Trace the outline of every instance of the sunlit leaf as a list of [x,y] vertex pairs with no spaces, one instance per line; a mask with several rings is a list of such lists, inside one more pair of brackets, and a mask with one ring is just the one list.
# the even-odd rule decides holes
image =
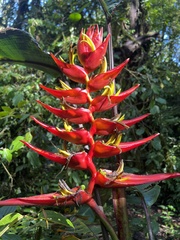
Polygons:
[[0,221],[0,237],[7,231],[8,231],[10,227],[12,227],[15,223],[23,218],[23,216],[21,214],[17,213],[9,213],[9,214],[3,217]]
[[18,29],[12,28],[6,28],[0,31],[0,62],[2,63],[7,62],[9,63],[25,65],[25,66],[41,70],[56,77],[60,76],[61,74],[58,67],[57,66],[48,53],[43,52],[40,48],[35,40],[26,32]]
[[0,155],[3,155],[1,156],[9,162],[11,162],[12,158],[12,155],[11,150],[7,149],[9,148],[4,148],[4,149],[0,151]]
[[28,142],[31,142],[32,138],[32,134],[29,132],[28,131],[25,135],[25,136],[24,140]]
[[24,138],[23,136],[19,136],[15,138],[15,141],[14,139],[10,146],[11,153],[12,152],[13,152],[17,151],[23,147],[24,146],[22,142],[20,141],[25,139]]

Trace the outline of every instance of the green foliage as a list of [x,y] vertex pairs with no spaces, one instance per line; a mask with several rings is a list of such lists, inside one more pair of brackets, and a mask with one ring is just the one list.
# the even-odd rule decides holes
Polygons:
[[74,208],[65,208],[60,210],[64,213],[62,214],[57,211],[41,209],[39,212],[36,208],[25,208],[22,214],[18,213],[14,213],[17,207],[1,207],[0,212],[1,216],[3,216],[0,222],[0,235],[3,235],[2,239],[9,239],[12,237],[23,240],[28,239],[34,239],[34,237],[37,239],[52,239],[51,236],[53,236],[53,239],[65,239],[69,236],[69,239],[87,239],[88,235],[90,239],[98,239],[98,234],[100,234],[101,230],[99,226],[94,225],[95,216],[92,210],[88,207],[84,205],[85,206],[80,207],[78,211]]
[[[169,239],[178,239],[179,237],[179,232],[180,228],[178,224],[178,218],[176,216],[176,209],[171,205],[163,206],[165,205],[160,205],[159,217],[163,223],[163,230],[169,237]],[[172,222],[174,221],[175,223]],[[174,220],[173,218],[174,216]]]

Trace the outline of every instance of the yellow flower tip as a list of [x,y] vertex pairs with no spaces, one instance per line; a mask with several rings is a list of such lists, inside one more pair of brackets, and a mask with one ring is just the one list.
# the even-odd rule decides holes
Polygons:
[[61,107],[62,110],[66,110],[65,106],[63,104]]
[[115,82],[114,81],[110,83],[110,95],[113,95],[115,91]]
[[100,95],[105,96],[112,96],[113,95],[115,90],[115,86],[114,82],[109,83],[111,84],[105,86],[104,89],[103,93]]
[[67,196],[75,194],[73,193],[75,192],[71,190],[64,180],[59,180],[59,184],[60,194],[61,192],[62,196]]
[[116,96],[117,96],[121,93],[121,89],[119,89],[115,95]]
[[122,134],[118,134],[118,135],[114,143],[115,146],[119,146],[120,143],[122,138]]
[[124,162],[122,159],[117,170],[116,169],[117,177],[117,178],[120,177],[121,177],[121,176],[124,171]]
[[108,180],[105,184],[108,184],[116,180],[118,181],[122,179],[122,175],[124,170],[124,163],[122,159],[117,170],[115,171],[113,171],[105,169],[100,169],[99,172],[104,176],[109,179]]
[[109,145],[117,146],[117,148],[119,144],[120,144],[122,136],[122,134],[119,134],[116,133],[112,134],[108,141],[104,144]]
[[89,81],[89,77],[86,73],[86,77],[85,79],[86,85]]
[[116,139],[116,133],[114,134],[112,134],[109,139],[105,144],[108,145],[113,145]]
[[116,121],[120,122],[124,120],[125,116],[126,115],[122,115],[122,117],[120,113],[118,120]]
[[63,90],[68,90],[73,89],[65,83],[61,80],[60,79],[60,83],[61,85]]
[[103,96],[108,96],[111,89],[109,85],[108,85],[104,87],[104,90],[102,94],[100,95]]
[[60,55],[59,59],[63,62],[66,63],[62,57]]
[[122,176],[119,178],[117,178],[117,182],[124,182],[130,179],[128,178],[130,177],[122,177]]
[[99,173],[103,175],[104,176],[106,176],[106,171],[105,170],[100,168],[99,171]]
[[60,87],[59,87],[55,86],[55,90],[64,90]]
[[101,64],[99,72],[99,74],[107,72],[107,60],[105,56],[104,57]]
[[65,157],[70,157],[72,155],[70,153],[65,150],[59,149],[58,150],[59,154],[63,155]]
[[69,53],[69,62],[70,64],[74,64],[75,56],[76,58],[77,54],[75,54],[75,47],[70,46]]
[[72,129],[71,125],[69,125],[67,121],[64,121],[64,127],[67,132],[70,132]]
[[82,42],[86,42],[90,47],[93,52],[94,50],[95,52],[96,48],[93,42],[90,37],[89,37],[84,33],[82,31],[82,36],[83,40],[80,41]]

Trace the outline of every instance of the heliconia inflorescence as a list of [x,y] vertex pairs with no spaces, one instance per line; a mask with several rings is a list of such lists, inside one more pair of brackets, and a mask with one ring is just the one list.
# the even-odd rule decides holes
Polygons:
[[[121,161],[117,170],[113,171],[106,169],[97,169],[95,162],[95,158],[108,158],[129,151],[142,145],[152,140],[160,134],[155,134],[146,138],[137,141],[127,142],[121,142],[122,132],[150,115],[146,114],[130,120],[125,120],[123,116],[119,114],[111,119],[105,118],[95,118],[95,113],[100,112],[104,112],[114,107],[133,93],[140,85],[136,85],[125,91],[121,92],[120,90],[115,93],[115,85],[114,80],[122,70],[128,63],[129,58],[118,66],[111,70],[107,70],[107,64],[105,55],[107,50],[110,34],[103,40],[103,29],[99,29],[97,25],[93,25],[88,28],[86,32],[82,29],[77,45],[77,54],[74,49],[70,49],[69,56],[69,63],[66,63],[61,57],[60,59],[51,54],[51,56],[59,68],[60,72],[64,73],[71,81],[75,82],[75,85],[81,84],[82,88],[78,86],[72,88],[64,82],[60,81],[61,87],[54,89],[49,88],[41,84],[40,87],[48,93],[60,100],[61,108],[56,108],[38,100],[37,102],[44,108],[64,121],[64,128],[59,128],[55,126],[51,126],[44,123],[32,116],[31,118],[44,129],[63,140],[76,145],[82,145],[81,151],[77,152],[71,152],[66,149],[61,149],[56,153],[46,151],[38,148],[27,142],[22,141],[27,147],[46,158],[70,168],[81,170],[88,170],[91,174],[88,186],[82,188],[78,186],[76,188],[70,189],[64,181],[60,179],[60,187],[59,192],[29,197],[10,199],[0,201],[0,205],[62,205],[64,204],[71,205],[78,202],[78,204],[90,203],[95,185],[105,188],[119,188],[160,181],[171,178],[179,177],[180,173],[162,173],[151,175],[139,175],[124,173],[124,163]],[[81,66],[75,64],[74,61],[77,56]]]

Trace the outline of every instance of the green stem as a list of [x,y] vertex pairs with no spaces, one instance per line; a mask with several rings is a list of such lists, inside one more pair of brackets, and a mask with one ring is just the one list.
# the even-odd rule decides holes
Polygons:
[[95,200],[92,197],[87,203],[97,215],[104,226],[109,233],[111,237],[112,240],[118,240],[118,238],[113,228],[109,222],[108,221],[105,214],[104,213],[97,204]]
[[126,197],[125,193],[125,189],[123,188],[117,188],[119,189],[114,189],[112,190],[113,194],[113,203],[116,220],[117,225],[118,229],[118,236],[119,240],[130,240],[131,238],[129,228],[128,218],[127,209]]
[[[95,198],[96,202],[101,210],[103,212],[104,212],[102,204],[101,199],[99,192],[99,190],[96,186],[94,189]],[[106,228],[102,222],[101,220],[101,226],[103,238],[103,240],[109,240],[109,237],[108,232]]]
[[151,224],[150,216],[148,210],[145,200],[142,194],[140,194],[140,195],[142,202],[146,218],[148,229],[149,236],[149,240],[154,240],[154,237],[152,229]]

